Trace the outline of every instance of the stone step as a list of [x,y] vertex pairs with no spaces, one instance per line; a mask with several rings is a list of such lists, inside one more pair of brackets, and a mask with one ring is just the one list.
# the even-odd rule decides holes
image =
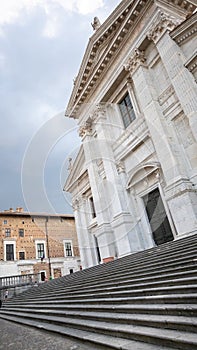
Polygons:
[[180,330],[191,332],[197,332],[197,317],[193,316],[193,317],[178,316],[141,314],[137,315],[120,313],[102,312],[89,311],[89,312],[83,310],[81,311],[73,311],[57,310],[49,308],[46,310],[41,309],[43,308],[25,309],[21,310],[20,308],[16,309],[5,310],[1,310],[3,315],[10,315],[14,310],[14,315],[21,317],[22,314],[24,318],[30,318],[39,316],[44,318],[45,316],[50,317],[51,323],[54,317],[61,317],[75,319],[93,320],[112,323],[111,322],[124,324],[131,325],[137,325],[151,327],[171,329]]
[[[107,282],[103,283],[102,287],[97,287],[93,284],[92,288],[89,286],[84,285],[83,289],[75,290],[74,291],[70,288],[67,289],[66,287],[55,292],[55,298],[64,297],[69,292],[70,297],[78,294],[83,295],[91,293],[93,290],[96,294],[105,290],[105,292],[116,292],[124,290],[125,292],[128,290],[136,290],[152,287],[158,288],[168,286],[179,286],[182,288],[185,284],[187,286],[192,284],[197,286],[197,277],[193,277],[197,274],[197,270],[194,270],[193,273],[194,276],[186,277],[188,278],[184,278],[166,279],[170,277],[174,277],[174,275],[167,275],[160,277],[158,275],[154,283],[152,277],[149,283],[150,278],[144,279],[127,280],[124,284],[123,282],[117,283],[119,282],[110,283],[108,287]],[[54,289],[53,292],[49,291],[43,291],[39,298],[45,299],[47,294],[47,298],[54,298]],[[33,292],[28,299],[29,301],[35,298]],[[135,281],[140,282],[138,281],[144,282],[136,284]],[[21,300],[18,298],[14,300]],[[187,274],[185,272],[184,276]],[[23,299],[24,302],[24,298]]]
[[10,321],[20,323],[25,325],[34,327],[44,331],[53,332],[65,336],[75,338],[84,342],[92,343],[94,350],[103,345],[103,349],[134,350],[170,350],[175,349],[168,346],[166,347],[159,345],[152,344],[139,341],[132,340],[116,337],[114,341],[114,336],[107,336],[103,334],[97,334],[94,332],[89,332],[82,330],[71,328],[58,325],[52,325],[48,323],[44,323],[40,324],[31,320],[22,320],[14,316],[6,318]]
[[[193,317],[197,317],[197,303],[195,304],[148,304],[142,305],[134,304],[136,305],[126,304],[118,305],[114,304],[109,306],[100,304],[94,305],[86,305],[84,308],[84,304],[75,304],[69,303],[68,305],[60,304],[41,304],[42,310],[51,310],[67,312],[79,311],[92,312],[90,311],[97,312],[103,312],[131,314],[144,314],[161,315],[180,316]],[[27,307],[27,303],[26,305],[14,303],[12,307],[11,305],[7,308],[5,310],[13,312],[18,311],[24,311]],[[36,303],[30,304],[29,302],[28,307],[29,311],[36,309]]]
[[[165,294],[157,295],[130,297],[113,297],[109,296],[104,298],[79,298],[74,300],[66,299],[66,298],[58,300],[59,299],[49,300],[45,300],[44,304],[42,300],[36,299],[30,302],[33,305],[49,305],[53,302],[54,305],[68,305],[76,303],[86,306],[86,305],[103,304],[114,305],[119,304],[117,305],[124,304],[143,304],[143,305],[148,303],[153,304],[192,304],[197,304],[197,293],[183,294],[178,294]],[[3,304],[3,307],[9,308],[9,304],[11,306],[15,305],[14,300],[11,303],[7,302]],[[28,304],[23,303],[27,306]],[[22,300],[21,303],[22,305]]]
[[[32,295],[40,294],[41,291],[44,296],[44,292],[49,296],[50,293],[54,294],[54,293],[56,286],[52,286],[49,281],[48,283],[47,281],[44,291],[42,287],[41,285],[38,289],[37,287],[33,289],[32,288],[22,294],[23,301],[25,297],[29,298]],[[63,289],[64,291],[73,289],[76,290],[76,288],[80,290],[85,288],[88,288],[88,285],[91,285],[91,283],[87,283],[87,280],[85,284],[83,279],[83,284],[81,283],[77,285],[72,285],[69,280],[69,284],[67,287],[66,283],[64,286],[60,285],[61,286],[57,285],[58,287],[58,292],[59,292]],[[162,278],[169,269],[168,267],[166,271],[164,267],[163,270],[162,269],[158,275],[158,271],[153,272],[149,270],[148,275],[148,277],[155,277],[158,279]],[[110,284],[115,284],[116,281],[115,276],[112,275],[112,277],[108,276],[109,277],[105,280],[103,276],[101,280],[100,281],[102,286],[104,286],[109,283],[108,282],[108,281],[112,283]],[[118,280],[119,285],[122,280],[124,284],[129,282],[129,277],[131,277],[131,273],[129,276],[124,276],[120,281],[120,276]],[[97,285],[98,287],[99,281],[97,280],[92,280],[92,286],[93,286]],[[192,266],[191,263],[188,267],[189,271],[189,275],[193,274],[192,273],[191,268],[192,270]],[[138,273],[138,280],[142,278],[141,276],[139,272]],[[196,263],[193,265],[193,269],[196,269],[197,264]],[[15,299],[20,299],[22,295],[18,295]],[[143,274],[142,276],[147,276],[143,268]],[[183,269],[183,267],[179,267],[178,269],[179,271]],[[174,268],[175,277],[176,275],[176,269]],[[170,269],[171,273],[174,269]],[[185,275],[188,274],[184,270]],[[143,277],[145,281],[147,278]]]
[[[141,326],[130,325],[110,322],[110,323],[102,321],[85,320],[73,319],[61,317],[53,317],[53,321],[49,316],[40,316],[35,314],[31,321],[29,314],[29,323],[36,322],[39,328],[45,328],[45,324],[53,322],[53,325],[67,327],[95,333],[104,334],[104,335],[122,338],[132,340],[145,342],[162,346],[170,346],[179,349],[183,349],[192,350],[197,348],[197,338],[195,333],[191,332],[173,330],[165,329],[161,329],[153,327]],[[17,314],[18,319],[21,317],[20,323],[23,323],[24,319],[24,314]]]
[[[160,276],[149,277],[145,278],[136,278],[132,280],[131,278],[125,281],[110,281],[108,284],[107,281],[103,281],[102,286],[98,288],[96,283],[91,285],[91,289],[89,284],[87,285],[83,285],[79,290],[70,286],[66,286],[62,289],[58,289],[56,292],[56,296],[65,295],[65,293],[76,294],[83,292],[84,293],[88,293],[92,291],[98,292],[105,289],[105,291],[127,289],[137,289],[141,288],[145,286],[155,286],[160,287],[158,286],[173,285],[178,285],[197,284],[197,271],[196,267],[193,271],[187,272],[183,272],[175,274],[167,274]],[[45,298],[45,296],[49,297],[54,295],[54,291],[48,290],[47,289],[44,291],[42,291],[42,297]],[[188,276],[185,278],[179,278],[181,277]],[[136,284],[140,281],[141,283]],[[173,278],[174,279],[170,279],[170,277]],[[31,299],[31,296],[28,297]],[[20,300],[20,296],[18,299]],[[24,295],[23,298],[24,301]],[[31,294],[33,297],[32,293]]]

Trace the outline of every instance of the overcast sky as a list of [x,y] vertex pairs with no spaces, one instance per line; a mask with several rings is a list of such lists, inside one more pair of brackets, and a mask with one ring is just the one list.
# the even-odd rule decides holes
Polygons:
[[64,117],[64,112],[72,90],[74,77],[76,76],[89,39],[93,32],[91,24],[94,16],[98,16],[102,23],[121,1],[118,0],[0,0],[0,113],[1,119],[0,152],[0,210],[23,206],[28,211],[64,213],[72,213],[69,196],[62,192],[62,188],[66,178],[66,169],[68,165],[68,158],[74,154],[78,148],[80,143],[75,122]]

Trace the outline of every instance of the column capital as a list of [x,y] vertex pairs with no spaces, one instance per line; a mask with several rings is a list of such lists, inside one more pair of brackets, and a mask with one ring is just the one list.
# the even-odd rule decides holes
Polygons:
[[147,38],[150,40],[154,41],[156,43],[162,36],[165,32],[170,32],[179,25],[182,21],[180,18],[176,18],[167,14],[163,13],[164,12],[159,11],[157,16],[155,20],[152,24],[147,34]]
[[80,126],[79,131],[79,136],[83,138],[85,136],[91,136],[92,134],[92,129],[93,119],[90,117]]
[[125,173],[125,167],[123,163],[124,162],[118,161],[120,162],[116,163],[116,167],[118,174]]
[[99,105],[98,103],[92,113],[92,119],[94,120],[98,120],[100,118],[105,119],[106,117],[106,103],[99,103]]
[[124,66],[125,70],[131,72],[129,73],[133,73],[140,65],[145,65],[146,59],[144,51],[140,51],[137,47],[129,58],[127,62]]

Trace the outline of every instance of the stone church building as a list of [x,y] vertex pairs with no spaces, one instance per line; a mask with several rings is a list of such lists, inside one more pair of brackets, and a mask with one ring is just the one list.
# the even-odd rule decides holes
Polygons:
[[64,190],[71,193],[79,243],[82,266],[87,267],[112,260],[134,252],[147,249],[197,232],[197,53],[197,22],[196,1],[170,0],[123,0],[104,23],[100,23],[98,18],[94,19],[93,27],[94,31],[89,40],[73,89],[66,111],[66,116],[77,120],[82,143],[77,156],[70,166],[70,170]]

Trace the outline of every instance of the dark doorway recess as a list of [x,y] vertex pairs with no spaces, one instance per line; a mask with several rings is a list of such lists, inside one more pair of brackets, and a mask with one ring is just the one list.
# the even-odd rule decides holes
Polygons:
[[157,246],[158,245],[165,243],[174,239],[170,225],[167,217],[163,203],[160,194],[158,187],[156,189],[152,191],[145,196],[143,197],[146,209],[147,214],[150,224],[154,240]]

